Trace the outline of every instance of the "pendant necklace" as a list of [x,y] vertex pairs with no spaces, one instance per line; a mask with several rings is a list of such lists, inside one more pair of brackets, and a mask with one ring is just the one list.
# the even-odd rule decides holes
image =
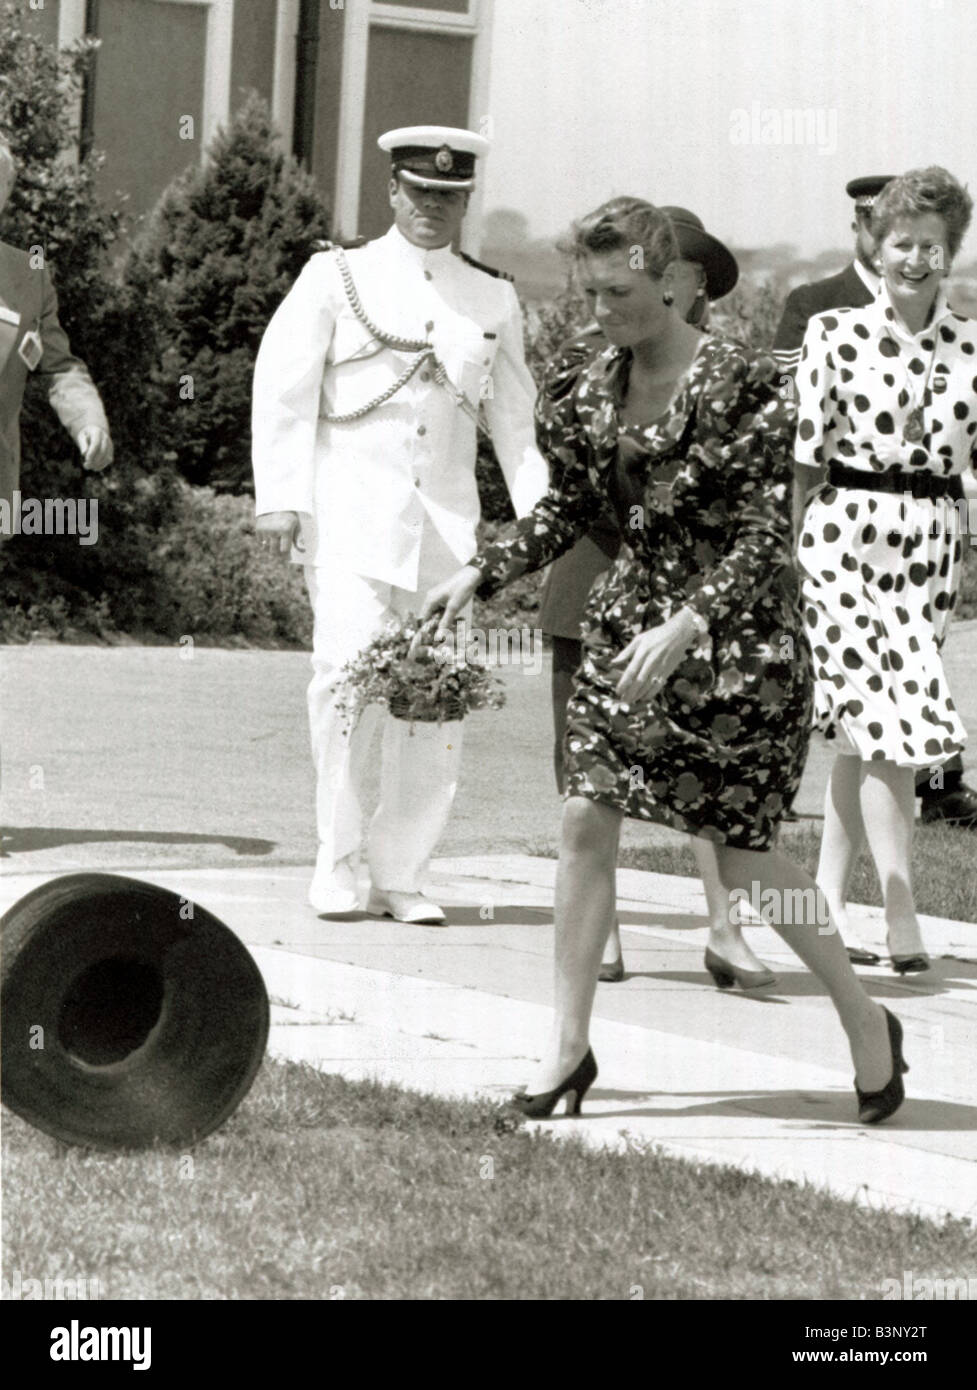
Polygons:
[[[936,346],[934,341],[934,346],[920,396],[917,396],[906,365],[906,380],[913,402],[913,407],[906,416],[901,437],[903,443],[918,444],[925,436],[924,406],[936,357]],[[899,349],[899,345],[890,333],[891,339]]]

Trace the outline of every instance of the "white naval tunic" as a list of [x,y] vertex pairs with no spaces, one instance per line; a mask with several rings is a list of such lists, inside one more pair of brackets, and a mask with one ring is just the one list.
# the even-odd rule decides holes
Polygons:
[[[419,610],[426,592],[473,556],[478,511],[475,410],[481,401],[516,512],[524,516],[548,488],[548,470],[535,445],[533,414],[535,388],[523,355],[521,312],[511,284],[466,264],[448,248],[425,251],[395,229],[346,256],[366,317],[387,334],[430,343],[452,386],[472,404],[470,413],[436,379],[436,365],[429,361],[392,398],[350,423],[329,423],[324,415],[352,413],[389,389],[414,356],[379,344],[350,308],[334,253],[313,256],[269,324],[255,365],[253,451],[257,512],[297,511],[302,519],[302,553],[315,620],[308,707],[317,785],[318,860],[312,895],[329,889],[343,860],[355,872],[360,852],[363,799],[379,708],[366,711],[350,736],[335,708],[342,667],[395,617]],[[447,822],[457,781],[462,739],[461,723],[410,726],[387,716],[383,720],[380,802],[369,829],[369,867],[375,888],[413,893],[423,887],[428,859]]]
[[[331,424],[322,416],[349,413],[368,403],[395,382],[414,355],[379,345],[349,306],[334,253],[314,254],[270,322],[256,362],[253,416],[253,453],[257,513],[294,510],[308,518],[302,532],[306,563],[342,560],[352,572],[415,589],[424,517],[428,517],[460,564],[473,556],[479,505],[475,476],[476,428],[473,418],[435,378],[434,364],[426,363],[395,396],[353,423]],[[383,237],[345,254],[364,310],[378,327],[399,337],[430,342],[451,383],[476,409],[481,402],[516,512],[523,516],[547,489],[547,467],[535,445],[533,418],[535,387],[524,361],[521,312],[512,284],[470,266],[449,248],[426,250],[413,245],[394,227]]]

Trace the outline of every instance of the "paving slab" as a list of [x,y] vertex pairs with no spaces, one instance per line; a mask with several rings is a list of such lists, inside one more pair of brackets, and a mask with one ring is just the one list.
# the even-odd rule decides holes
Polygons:
[[[678,1155],[811,1183],[872,1206],[977,1220],[976,973],[973,924],[925,920],[925,937],[938,958],[930,974],[902,980],[881,967],[862,972],[872,995],[895,1008],[905,1026],[909,1100],[893,1120],[875,1130],[857,1126],[846,1042],[820,986],[763,923],[747,927],[752,946],[779,974],[776,990],[748,993],[715,990],[701,963],[707,925],[698,881],[622,869],[618,889],[628,980],[598,987],[592,1041],[601,1072],[580,1120],[557,1117],[537,1127],[602,1147],[655,1146]],[[262,970],[274,1005],[270,1052],[353,1078],[372,1077],[435,1094],[504,1098],[524,1083],[548,1029],[551,991],[553,861],[511,854],[437,860],[432,867],[433,885],[449,916],[448,928],[412,927],[357,914],[343,920],[318,919],[306,903],[308,866],[152,870],[138,876],[177,890],[215,912],[245,940]],[[52,875],[6,871],[0,883],[0,909]],[[872,940],[873,914],[865,909],[861,926]]]

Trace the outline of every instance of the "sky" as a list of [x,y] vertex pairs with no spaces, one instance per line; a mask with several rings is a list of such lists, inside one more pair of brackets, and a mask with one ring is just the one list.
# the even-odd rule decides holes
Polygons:
[[[527,217],[530,237],[550,237],[610,196],[626,193],[695,210],[715,234],[741,250],[791,242],[805,255],[849,244],[852,206],[843,189],[849,179],[860,174],[897,173],[926,164],[943,164],[977,196],[977,0],[494,0],[488,125],[493,147],[485,166],[483,216],[509,208]],[[977,229],[970,230],[960,261],[977,259]]]

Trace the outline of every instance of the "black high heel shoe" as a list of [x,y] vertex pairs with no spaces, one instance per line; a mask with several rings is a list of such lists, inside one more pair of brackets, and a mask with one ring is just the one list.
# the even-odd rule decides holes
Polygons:
[[770,970],[752,971],[732,965],[707,946],[704,958],[704,965],[719,989],[729,989],[735,983],[745,990],[777,985],[777,978]]
[[602,963],[599,968],[598,977],[598,982],[622,982],[626,977],[623,959],[623,955],[612,962]]
[[856,1077],[855,1086],[859,1109],[858,1114],[859,1122],[865,1124],[876,1124],[894,1114],[904,1102],[905,1092],[902,1076],[910,1070],[902,1054],[903,1031],[900,1021],[883,1007],[886,1017],[892,1060],[892,1075],[885,1088],[876,1092],[863,1092],[858,1086]]
[[598,1068],[592,1051],[589,1047],[584,1057],[573,1073],[552,1091],[533,1095],[522,1092],[514,1095],[510,1103],[524,1115],[531,1118],[546,1118],[550,1116],[561,1097],[567,1095],[566,1115],[580,1115],[582,1099],[598,1075]]
[[894,972],[900,975],[911,973],[920,973],[931,969],[931,960],[924,954],[915,954],[911,955],[892,955],[890,959]]

